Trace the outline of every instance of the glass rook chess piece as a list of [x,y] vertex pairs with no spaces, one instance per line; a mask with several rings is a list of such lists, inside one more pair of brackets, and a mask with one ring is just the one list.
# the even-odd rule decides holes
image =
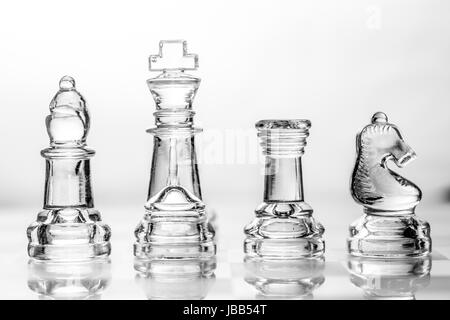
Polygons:
[[256,217],[245,229],[246,236],[244,248],[246,254],[258,256],[284,258],[314,257],[321,256],[324,251],[324,243],[322,236],[324,229],[320,223],[316,222],[312,215],[313,211],[310,205],[305,202],[303,193],[301,160],[311,124],[309,120],[263,120],[255,123],[265,159],[265,178],[264,201],[255,211]]

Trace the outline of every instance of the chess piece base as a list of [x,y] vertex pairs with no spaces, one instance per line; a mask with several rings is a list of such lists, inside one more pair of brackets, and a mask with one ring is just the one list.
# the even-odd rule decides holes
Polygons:
[[100,298],[103,291],[109,284],[111,276],[111,267],[109,258],[101,258],[80,262],[58,262],[42,261],[30,259],[28,266],[29,275],[28,280],[28,285],[30,289],[39,294],[39,298],[44,300],[51,299],[63,300],[74,299],[78,300],[82,299],[91,300],[95,300]]
[[376,215],[367,213],[350,226],[350,236],[347,241],[349,253],[354,256],[369,257],[414,257],[425,256],[431,253],[432,249],[429,224],[425,221],[417,218],[414,213],[397,216],[392,216],[392,212],[387,215],[381,215],[378,211]]
[[148,299],[184,299],[203,299],[207,294],[215,279],[214,271],[216,267],[216,259],[213,257],[208,259],[191,259],[187,260],[171,259],[160,259],[148,260],[136,259],[134,266],[137,271],[136,280],[144,289]]
[[428,286],[430,282],[430,273],[432,265],[432,260],[430,256],[424,257],[411,257],[394,259],[390,259],[355,257],[350,257],[348,261],[348,266],[351,282],[358,287],[364,290],[364,298],[372,300],[410,300],[415,299],[415,293],[419,290]]
[[323,226],[313,218],[311,213],[301,214],[295,214],[283,217],[272,215],[262,215],[257,212],[257,217],[245,228],[246,238],[244,242],[244,250],[246,254],[251,256],[272,257],[280,259],[290,259],[322,256],[325,250],[325,244],[322,238],[324,231]]
[[27,230],[27,235],[29,240],[28,249],[28,253],[31,258],[41,260],[64,261],[80,261],[109,256],[111,250],[111,246],[109,241],[111,234],[110,227],[100,222],[100,215],[98,211],[93,209],[65,208],[59,209],[45,210],[39,213],[37,221],[30,225]]
[[145,260],[160,259],[188,259],[209,258],[214,256],[216,252],[216,246],[214,242],[214,232],[211,226],[206,220],[203,213],[200,218],[197,214],[186,212],[184,214],[171,212],[154,212],[146,214],[135,230],[135,235],[137,240],[134,245],[134,254],[137,258]]
[[247,272],[245,277],[245,281],[256,288],[258,292],[257,298],[264,299],[312,299],[314,290],[321,286],[325,280],[323,273],[325,262],[324,257],[314,258],[308,258],[292,259],[288,260],[245,256],[244,263]]

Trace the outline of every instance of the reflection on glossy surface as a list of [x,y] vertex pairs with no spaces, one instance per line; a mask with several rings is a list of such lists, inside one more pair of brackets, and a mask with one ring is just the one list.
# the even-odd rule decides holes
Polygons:
[[38,294],[40,299],[55,299],[59,300],[72,299],[99,299],[103,291],[109,284],[111,277],[111,267],[109,259],[98,259],[91,261],[71,263],[58,262],[60,263],[41,261],[30,259],[28,266],[28,284],[29,288]]
[[314,290],[321,286],[325,280],[323,273],[325,262],[323,257],[315,258],[287,259],[281,259],[254,257],[246,256],[244,260],[246,271],[245,281],[255,287],[258,292],[256,298],[261,299],[312,299]]
[[187,260],[171,259],[156,259],[143,261],[142,259],[135,259],[135,268],[138,272],[136,276],[136,281],[143,289],[148,299],[193,299],[204,299],[215,280],[214,270],[216,269],[216,259],[213,257],[208,259],[191,259]]
[[348,263],[348,267],[350,274],[350,279],[352,283],[364,291],[364,297],[368,299],[415,299],[415,293],[419,290],[429,285],[432,262],[430,257],[405,258],[397,259],[384,259],[349,257]]

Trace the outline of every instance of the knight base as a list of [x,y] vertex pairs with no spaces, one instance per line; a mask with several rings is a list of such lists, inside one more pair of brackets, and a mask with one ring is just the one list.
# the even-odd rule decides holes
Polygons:
[[270,205],[256,211],[257,217],[245,228],[246,238],[244,242],[244,250],[245,254],[250,256],[271,257],[279,259],[291,259],[323,256],[325,249],[325,244],[322,238],[324,231],[323,226],[313,218],[312,212],[303,213],[299,213],[283,216],[271,214],[269,211],[273,211]]
[[431,248],[430,225],[425,221],[417,218],[414,213],[400,216],[376,215],[367,213],[350,226],[350,236],[347,242],[349,253],[354,256],[369,257],[390,257],[388,258],[416,257],[425,256],[431,253]]
[[137,240],[134,245],[134,254],[136,258],[145,260],[162,259],[194,259],[209,258],[214,256],[216,252],[216,246],[213,240],[214,236],[214,230],[204,217],[195,217],[189,214],[183,215],[171,215],[166,212],[158,212],[158,214],[154,213],[147,213],[139,224],[135,230],[135,236]]
[[429,255],[424,257],[411,257],[395,259],[370,258],[356,257],[350,257],[348,261],[348,267],[351,283],[364,290],[364,298],[372,300],[397,300],[401,299],[406,300],[410,300],[415,299],[415,293],[419,290],[429,285],[430,281],[430,273],[432,265],[432,260]]
[[100,221],[100,215],[98,211],[93,209],[85,209],[63,208],[65,209],[42,210],[38,215],[37,221],[31,224],[27,230],[27,235],[29,240],[28,249],[28,253],[31,258],[41,260],[64,261],[80,261],[89,260],[95,258],[101,258],[109,256],[111,250],[111,246],[109,241],[111,234],[110,228]]

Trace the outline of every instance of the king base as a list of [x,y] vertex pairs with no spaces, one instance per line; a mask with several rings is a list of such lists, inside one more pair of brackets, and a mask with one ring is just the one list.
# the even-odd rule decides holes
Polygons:
[[137,240],[134,245],[134,254],[136,258],[145,260],[160,259],[207,259],[215,256],[216,250],[216,246],[213,240],[214,236],[214,231],[204,217],[185,217],[181,218],[164,216],[157,217],[147,214],[135,230],[135,235]]
[[347,242],[349,253],[354,256],[369,257],[390,257],[388,258],[416,257],[425,256],[431,253],[431,248],[430,227],[427,222],[419,219],[413,214],[398,216],[391,216],[366,214],[350,226],[350,236]]

